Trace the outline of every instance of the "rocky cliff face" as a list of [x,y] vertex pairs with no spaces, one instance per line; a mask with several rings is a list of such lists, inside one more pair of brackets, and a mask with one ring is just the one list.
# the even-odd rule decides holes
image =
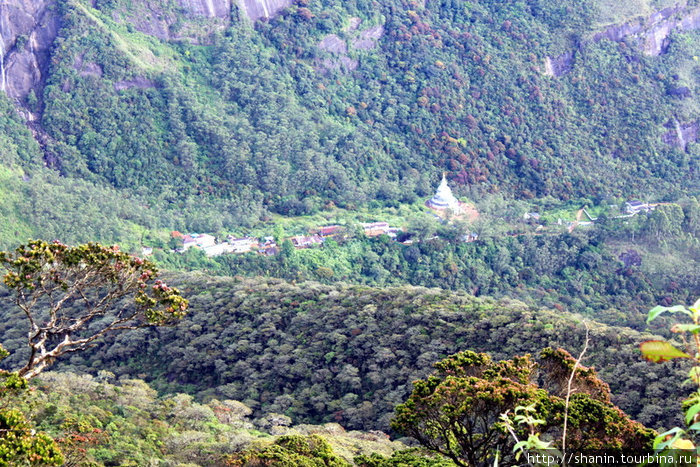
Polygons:
[[671,146],[675,146],[683,150],[686,150],[688,143],[695,142],[697,141],[700,134],[700,121],[682,123],[675,119],[666,125],[670,130],[662,136],[662,141]]
[[[128,24],[138,31],[164,40],[187,41],[199,44],[208,43],[212,33],[222,30],[229,24],[231,15],[231,0],[175,0],[174,4],[167,0],[139,0],[120,3],[110,14],[115,21]],[[185,14],[178,14],[182,10]]]
[[230,0],[177,0],[180,6],[187,11],[194,15],[212,18],[216,18],[229,19],[231,8]]
[[52,0],[7,0],[0,4],[0,71],[3,75],[0,79],[0,87],[10,98],[21,99],[25,97],[33,90],[39,96],[39,89],[46,75],[48,64],[49,50],[56,36],[59,26],[59,19],[54,9]]
[[630,38],[637,42],[642,52],[647,55],[656,56],[664,52],[668,46],[670,32],[675,31],[683,31],[700,29],[700,8],[688,10],[678,6],[663,9],[651,15],[647,18],[639,19],[619,25],[612,26],[594,36],[595,41],[605,38],[615,41],[619,41]]
[[[593,36],[592,41],[596,42],[605,39],[617,42],[627,40],[637,45],[641,52],[650,56],[657,56],[665,52],[669,44],[669,36],[674,31],[687,31],[700,29],[700,8],[688,10],[681,6],[664,9],[654,13],[647,18],[640,18],[626,23],[610,26]],[[545,73],[557,77],[570,71],[575,58],[575,49],[556,57],[546,57],[545,62]]]
[[[33,89],[38,96],[48,68],[49,51],[59,29],[59,17],[56,12],[55,0],[4,0],[0,5],[0,92],[4,92],[13,99],[23,100]],[[170,30],[177,18],[159,14],[159,8],[149,8],[149,0],[139,0],[138,4],[143,3],[144,10],[152,13],[127,18],[137,29],[162,39],[187,39],[190,32],[186,30],[174,35]],[[221,26],[230,20],[232,0],[177,0],[179,6],[194,16],[211,18],[217,22],[211,26]],[[293,0],[235,0],[241,9],[251,21],[271,18],[281,10],[291,5]]]
[[250,20],[254,22],[259,19],[268,19],[274,16],[283,9],[288,7],[292,4],[292,0],[236,0],[238,5]]

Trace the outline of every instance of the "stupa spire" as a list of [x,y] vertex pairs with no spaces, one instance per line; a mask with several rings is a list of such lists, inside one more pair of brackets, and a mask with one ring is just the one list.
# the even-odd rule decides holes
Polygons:
[[439,210],[450,209],[457,213],[460,209],[459,201],[454,196],[447,182],[446,173],[443,171],[443,176],[440,184],[434,196],[426,203],[428,207]]

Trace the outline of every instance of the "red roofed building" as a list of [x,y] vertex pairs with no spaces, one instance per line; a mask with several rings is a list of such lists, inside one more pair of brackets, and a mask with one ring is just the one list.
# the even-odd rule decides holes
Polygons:
[[325,238],[334,236],[344,232],[344,227],[339,225],[333,225],[329,226],[319,227],[317,234]]
[[361,224],[364,230],[365,235],[369,237],[375,237],[384,234],[388,233],[390,229],[389,222],[375,222],[373,223],[365,223]]

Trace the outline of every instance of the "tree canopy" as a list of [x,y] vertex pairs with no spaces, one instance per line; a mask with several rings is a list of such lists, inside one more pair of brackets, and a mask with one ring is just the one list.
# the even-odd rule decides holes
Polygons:
[[118,246],[109,247],[94,243],[72,247],[57,241],[50,243],[40,240],[33,240],[11,252],[0,252],[0,264],[7,271],[2,281],[14,294],[14,302],[27,319],[29,327],[28,340],[30,351],[28,362],[17,372],[21,376],[29,378],[37,375],[63,354],[85,349],[95,340],[109,332],[172,323],[185,315],[189,302],[180,295],[179,291],[156,279],[158,270],[152,262],[121,252]]
[[[561,392],[564,382],[573,369],[573,358],[564,350],[545,349],[542,353],[543,364],[539,365],[528,355],[494,363],[487,354],[465,351],[451,356],[435,364],[436,372],[427,378],[414,382],[414,390],[406,402],[397,406],[391,428],[416,439],[425,447],[446,456],[460,466],[480,466],[491,465],[495,456],[499,455],[499,466],[517,463],[512,453],[515,442],[500,420],[503,414],[511,413],[519,406],[533,406],[537,417],[542,420],[541,434],[553,441],[555,448],[561,435],[564,413],[568,411],[569,427],[567,447],[577,451],[589,449],[649,449],[655,433],[632,420],[609,402],[609,387],[597,378],[593,370],[584,367],[575,376],[578,392],[574,393],[567,410]],[[535,370],[538,366],[549,383],[546,388],[538,387]],[[523,428],[518,426],[520,436],[528,437]]]

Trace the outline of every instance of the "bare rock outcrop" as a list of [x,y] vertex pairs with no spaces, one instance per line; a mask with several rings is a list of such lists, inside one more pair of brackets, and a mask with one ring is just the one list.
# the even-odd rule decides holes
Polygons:
[[136,77],[132,79],[119,81],[113,84],[116,91],[121,91],[133,88],[144,89],[152,88],[156,87],[155,82],[149,79],[142,77]]
[[674,118],[666,124],[666,127],[670,129],[668,132],[662,135],[662,141],[668,145],[677,147],[683,150],[686,150],[688,143],[697,141],[700,136],[700,121],[682,123]]
[[260,19],[270,19],[283,9],[288,7],[293,4],[293,0],[236,0],[239,7],[252,22],[254,22]]
[[[610,26],[594,35],[591,40],[597,42],[605,39],[617,42],[626,41],[637,46],[642,53],[649,56],[657,56],[665,52],[670,42],[670,36],[673,31],[687,31],[700,29],[700,8],[688,9],[681,5],[673,7],[668,7],[654,13],[646,18],[640,18],[620,24]],[[559,56],[545,58],[545,73],[552,76],[558,77],[570,71],[576,54],[576,50],[572,50]],[[585,46],[586,42],[581,45]]]
[[226,19],[230,18],[231,6],[230,0],[177,0],[180,6],[191,14],[198,16],[202,16],[212,18],[222,18]]
[[669,43],[669,35],[674,31],[684,31],[700,29],[700,8],[686,10],[680,6],[664,8],[654,13],[647,18],[641,18],[619,25],[614,25],[595,35],[592,40],[597,41],[605,38],[614,41],[629,39],[637,43],[643,53],[650,56],[657,56],[664,53]]
[[378,25],[373,27],[368,28],[360,32],[359,36],[352,41],[353,48],[360,50],[370,50],[376,48],[378,40],[383,36],[385,31],[383,25]]
[[329,52],[335,54],[347,54],[347,43],[338,36],[334,34],[330,34],[326,36],[319,42],[318,47],[321,50]]
[[172,8],[172,4],[165,0],[138,0],[120,6],[111,12],[112,16],[115,21],[128,24],[136,30],[163,40],[187,41],[200,44],[208,42],[212,33],[222,30],[230,23],[231,15],[231,0],[176,0],[176,5],[183,14],[179,14],[178,10]]
[[2,75],[0,79],[0,91],[4,91],[10,98],[21,99],[25,97],[33,90],[38,95],[46,75],[50,48],[57,34],[59,26],[59,19],[51,0],[6,0],[0,4],[0,71]]
[[83,54],[76,56],[74,61],[73,68],[77,71],[80,76],[85,77],[90,76],[98,78],[102,77],[103,73],[103,69],[99,64],[92,62],[84,60]]
[[572,50],[564,53],[556,57],[546,57],[545,62],[545,74],[556,77],[558,77],[571,71],[574,61],[574,51]]
[[[317,45],[318,50],[327,53],[327,57],[318,62],[317,71],[324,73],[330,71],[338,71],[347,72],[354,71],[359,65],[359,61],[353,57],[365,51],[371,50],[377,47],[378,41],[385,33],[385,29],[383,25],[376,25],[357,31],[361,22],[360,18],[350,18],[348,27],[344,28],[343,33],[344,39],[335,34],[326,35]],[[351,46],[350,50],[348,46],[349,42]],[[348,54],[349,50],[354,53]]]

